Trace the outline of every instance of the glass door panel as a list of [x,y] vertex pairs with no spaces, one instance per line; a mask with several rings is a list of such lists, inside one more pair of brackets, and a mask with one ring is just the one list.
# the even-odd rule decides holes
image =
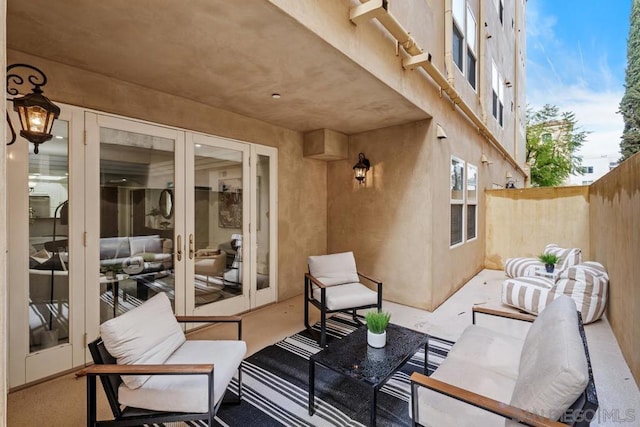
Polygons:
[[29,153],[28,170],[28,187],[29,256],[28,260],[29,278],[28,310],[29,324],[29,352],[32,353],[62,344],[69,343],[69,266],[69,241],[68,237],[69,223],[68,206],[69,202],[68,121],[56,120],[51,133],[56,137],[41,146],[39,154]]
[[175,140],[116,128],[100,127],[100,228],[99,253],[100,323],[128,311],[159,292],[165,292],[174,304],[175,294],[174,253],[174,210]]
[[251,223],[251,235],[255,237],[252,242],[253,252],[256,258],[252,266],[252,280],[253,288],[251,306],[255,307],[274,302],[276,297],[277,225],[277,149],[263,146],[253,146],[252,151],[252,159],[255,166],[252,176],[255,192],[253,196],[254,203],[252,208],[253,212]]
[[207,308],[212,313],[234,313],[248,309],[248,283],[245,279],[248,267],[244,261],[248,255],[244,230],[248,221],[248,149],[247,145],[221,139],[199,135],[189,135],[193,140],[193,144],[189,145],[192,167],[187,165],[188,183],[192,179],[193,215],[193,224],[186,227],[193,230],[189,235],[189,256],[193,266],[193,274],[188,276],[187,285],[192,284],[191,298],[187,302],[187,311]]

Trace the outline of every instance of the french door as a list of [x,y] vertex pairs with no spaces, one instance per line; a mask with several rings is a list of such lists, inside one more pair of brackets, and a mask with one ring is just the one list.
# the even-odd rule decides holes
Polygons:
[[92,362],[86,344],[97,337],[100,323],[129,311],[161,291],[169,296],[176,314],[235,314],[275,301],[277,278],[277,149],[88,111],[64,105],[59,119],[54,123],[54,138],[41,146],[39,154],[30,153],[31,145],[21,138],[7,149],[9,270],[9,336],[9,387],[19,386]]

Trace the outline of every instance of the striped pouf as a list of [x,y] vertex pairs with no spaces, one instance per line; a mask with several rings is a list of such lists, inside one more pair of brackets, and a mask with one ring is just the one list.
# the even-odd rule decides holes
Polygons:
[[533,314],[537,314],[545,308],[555,297],[552,291],[555,284],[551,279],[540,277],[531,276],[527,277],[521,277],[504,280],[502,288],[502,302],[506,304]]

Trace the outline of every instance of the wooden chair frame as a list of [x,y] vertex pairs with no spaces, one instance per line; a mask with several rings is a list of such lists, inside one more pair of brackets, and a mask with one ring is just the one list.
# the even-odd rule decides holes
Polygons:
[[[589,426],[590,422],[593,418],[598,405],[598,401],[583,324],[580,312],[578,312],[578,325],[583,344],[588,366],[589,380],[585,390],[559,420],[552,420],[516,407],[426,376],[417,372],[411,375],[412,423],[414,427],[422,425],[418,423],[418,387],[424,387],[452,398],[512,420],[524,425],[536,427],[556,427],[569,425],[579,427]],[[474,306],[472,310],[472,323],[475,324],[476,313],[497,316],[509,319],[531,322],[535,320],[536,316],[524,313],[508,312],[484,307]]]
[[[214,364],[158,365],[118,365],[115,358],[108,353],[100,337],[88,345],[95,364],[82,370],[77,376],[87,376],[87,426],[136,426],[140,425],[197,420],[206,420],[209,426],[213,426],[215,416],[225,397],[220,398],[217,404],[213,405],[214,387]],[[206,375],[208,379],[208,391],[209,411],[204,413],[162,412],[130,407],[122,408],[118,400],[118,387],[122,382],[121,375]],[[236,323],[238,327],[238,340],[242,340],[242,318],[238,316],[176,316],[177,322],[212,323]],[[111,409],[114,416],[113,420],[97,420],[97,400],[96,379],[99,375]],[[240,403],[242,395],[242,363],[238,368],[238,399],[233,403]]]
[[[304,318],[305,326],[310,333],[317,338],[319,345],[324,348],[326,345],[326,318],[328,313],[343,312],[352,315],[353,321],[361,325],[363,323],[358,319],[357,310],[371,308],[377,308],[379,312],[382,308],[382,282],[358,272],[358,276],[377,285],[377,300],[376,304],[365,305],[337,310],[329,310],[326,306],[326,292],[327,286],[309,273],[305,273],[305,305]],[[319,336],[312,328],[309,322],[309,304],[311,303],[321,311],[321,330]],[[314,286],[320,289],[321,295],[320,301],[313,297],[313,291]]]

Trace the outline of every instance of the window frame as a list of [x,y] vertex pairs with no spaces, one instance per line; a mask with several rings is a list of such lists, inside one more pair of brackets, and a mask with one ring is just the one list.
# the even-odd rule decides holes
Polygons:
[[494,60],[492,60],[492,114],[500,126],[500,127],[504,127],[504,80]]
[[[478,238],[478,192],[479,170],[477,166],[467,162],[466,190],[465,192],[466,198],[466,208],[464,211],[466,224],[465,225],[465,241],[467,242],[475,240]],[[469,206],[474,206],[474,216],[473,220],[474,226],[474,236],[469,238]],[[472,176],[475,176],[475,183],[473,197],[471,197],[469,188]]]
[[[450,225],[449,229],[450,243],[450,248],[454,248],[462,245],[465,243],[466,225],[465,219],[466,181],[465,175],[466,167],[466,162],[462,159],[456,156],[452,155],[450,159]],[[452,209],[454,205],[462,207],[462,212],[460,220],[460,241],[454,243],[451,238],[453,230],[453,220]],[[460,178],[460,189],[456,190],[456,183],[454,180],[458,174],[456,170],[456,163],[460,166],[459,169],[461,173]],[[454,191],[460,191],[460,197],[454,197]]]
[[[452,56],[453,61],[473,90],[477,92],[477,74],[478,62],[477,58],[478,44],[478,29],[477,20],[469,3],[468,0],[453,0],[452,9],[452,40],[451,44]],[[471,32],[474,35],[470,36]],[[470,38],[472,45],[470,44]]]

